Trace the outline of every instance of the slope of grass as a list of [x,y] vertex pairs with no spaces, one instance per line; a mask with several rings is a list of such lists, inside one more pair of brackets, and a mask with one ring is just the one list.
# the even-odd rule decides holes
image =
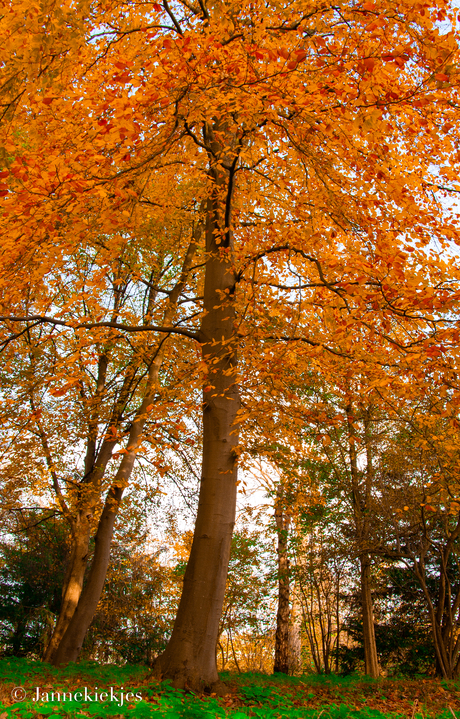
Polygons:
[[159,683],[150,680],[148,667],[136,665],[114,666],[85,662],[58,669],[49,665],[22,659],[10,658],[0,660],[0,719],[100,719],[112,717],[118,719],[292,719],[432,719],[460,719],[460,685],[430,679],[406,680],[383,679],[376,681],[357,676],[343,677],[310,675],[301,677],[271,676],[256,674],[232,675],[223,673],[222,678],[229,691],[224,697],[202,696],[173,689],[167,682]]

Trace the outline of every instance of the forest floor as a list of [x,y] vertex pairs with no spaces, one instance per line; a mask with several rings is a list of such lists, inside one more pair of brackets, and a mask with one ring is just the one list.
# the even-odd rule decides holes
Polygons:
[[350,677],[306,675],[299,677],[253,674],[223,674],[221,678],[229,690],[225,696],[202,696],[173,689],[167,684],[150,681],[148,667],[137,665],[114,666],[86,662],[56,670],[49,665],[22,659],[9,658],[0,660],[0,719],[105,719],[227,719],[348,719],[460,719],[460,683],[425,678],[413,679],[386,679],[372,680],[354,675]]

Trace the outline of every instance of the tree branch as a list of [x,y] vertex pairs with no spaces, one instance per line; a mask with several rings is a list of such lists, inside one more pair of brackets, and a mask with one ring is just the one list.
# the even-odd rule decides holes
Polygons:
[[24,317],[8,316],[0,316],[0,321],[23,322],[35,322],[46,323],[71,329],[94,329],[100,327],[104,327],[117,329],[128,332],[133,332],[154,331],[167,334],[176,334],[188,337],[197,341],[201,342],[200,332],[185,328],[170,326],[163,327],[155,325],[147,325],[143,326],[131,325],[126,325],[116,322],[105,321],[92,323],[90,322],[71,323],[48,316],[44,315],[33,315]]

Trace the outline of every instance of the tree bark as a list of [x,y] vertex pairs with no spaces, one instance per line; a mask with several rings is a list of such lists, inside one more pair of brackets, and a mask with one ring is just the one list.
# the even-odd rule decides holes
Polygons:
[[123,492],[123,486],[115,486],[110,490],[99,522],[95,540],[95,550],[87,582],[82,591],[76,608],[68,625],[67,629],[54,654],[52,663],[56,666],[77,660],[88,628],[92,621],[102,592],[110,557],[110,550],[114,524]]
[[117,440],[108,440],[103,442],[101,449],[89,475],[85,477],[78,490],[77,506],[79,507],[76,520],[71,516],[71,512],[66,504],[65,514],[71,526],[73,544],[70,561],[64,585],[62,602],[59,616],[50,641],[44,655],[44,660],[56,665],[58,651],[71,622],[81,597],[83,582],[89,558],[89,544],[92,530],[93,514],[100,496],[100,485],[112,453]]
[[278,536],[277,547],[278,571],[278,599],[277,622],[275,638],[275,647],[274,672],[289,674],[290,670],[290,587],[288,545],[288,532],[289,520],[282,505],[282,499],[278,494],[275,509],[275,518]]
[[65,633],[74,613],[81,595],[84,576],[88,560],[90,533],[90,525],[87,516],[85,524],[78,522],[74,532],[73,545],[63,589],[61,606],[58,618],[51,637],[43,657],[43,661],[53,663],[56,651]]
[[84,576],[88,560],[92,513],[89,507],[81,507],[74,518],[61,491],[45,429],[39,417],[34,395],[31,391],[30,400],[31,408],[36,418],[35,420],[47,464],[52,480],[57,500],[62,512],[70,527],[72,542],[72,547],[63,584],[59,615],[44,653],[43,661],[51,662],[76,608],[82,589]]
[[191,551],[185,574],[182,594],[171,638],[164,652],[157,660],[153,669],[155,674],[172,680],[174,686],[185,687],[200,691],[209,690],[218,684],[216,650],[230,555],[231,541],[235,519],[237,487],[237,454],[238,438],[237,415],[240,403],[236,376],[237,360],[237,339],[235,329],[235,276],[233,266],[233,238],[230,230],[233,176],[237,160],[237,153],[226,161],[223,148],[234,146],[233,139],[224,124],[215,123],[212,127],[206,126],[204,134],[210,158],[209,178],[211,185],[206,211],[206,258],[203,309],[201,328],[202,356],[208,370],[203,391],[203,439],[202,472],[198,507]]
[[371,592],[370,573],[370,568],[371,564],[370,559],[366,554],[360,559],[361,577],[361,599],[363,626],[363,637],[365,660],[365,674],[376,679],[379,675],[379,668],[375,634],[372,596]]
[[127,450],[120,465],[112,486],[107,496],[104,507],[99,520],[95,540],[95,549],[87,581],[80,595],[78,603],[62,638],[52,658],[52,662],[55,666],[76,661],[80,653],[86,633],[93,619],[103,588],[110,558],[110,551],[114,525],[124,490],[128,484],[134,464],[136,453],[142,437],[142,433],[147,417],[147,406],[152,403],[157,385],[159,369],[162,362],[162,353],[159,352],[151,366],[149,374],[148,388],[131,427]]
[[367,465],[365,474],[364,495],[360,485],[356,446],[357,438],[354,424],[355,418],[351,401],[346,409],[349,439],[349,450],[352,487],[352,495],[357,541],[360,551],[360,577],[361,601],[363,625],[363,639],[365,659],[365,673],[375,679],[380,675],[375,635],[370,575],[371,558],[366,551],[369,543],[369,516],[371,496],[371,486],[373,473],[372,464],[372,453],[370,433],[370,409],[364,420]]

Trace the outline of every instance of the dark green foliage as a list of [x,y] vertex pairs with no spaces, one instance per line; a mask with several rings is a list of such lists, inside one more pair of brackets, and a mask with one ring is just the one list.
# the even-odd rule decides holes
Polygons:
[[[391,566],[380,570],[379,576],[379,586],[374,595],[375,631],[380,665],[389,673],[411,676],[433,673],[435,664],[435,656],[427,607],[421,588],[410,569],[402,566]],[[340,651],[340,663],[343,674],[347,674],[362,668],[364,660],[364,650],[362,642],[362,626],[359,609],[359,598],[353,595],[348,598],[353,607],[346,625],[346,630],[352,642],[349,646],[341,646]],[[434,595],[436,591],[436,577],[434,573],[428,580]]]
[[54,517],[49,517],[49,512],[30,511],[22,514],[13,532],[0,543],[0,653],[4,655],[25,656],[40,656],[49,637],[60,606],[61,592],[68,552],[67,543],[67,531],[63,522]]
[[[409,569],[401,567],[392,567],[388,573],[388,585],[384,596],[380,598],[380,605],[386,605],[390,608],[386,615],[381,610],[376,630],[376,639],[382,664],[396,672],[406,675],[413,675],[431,673],[434,668],[434,650],[428,612],[421,588]],[[434,577],[430,583],[436,584]]]

